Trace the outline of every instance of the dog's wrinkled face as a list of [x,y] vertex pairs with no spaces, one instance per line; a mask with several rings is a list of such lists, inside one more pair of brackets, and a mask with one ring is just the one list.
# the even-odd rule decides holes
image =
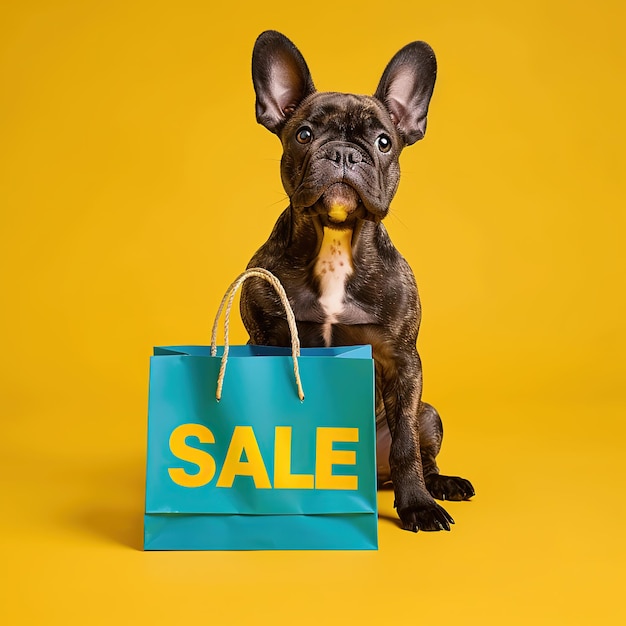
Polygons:
[[295,210],[320,217],[323,225],[349,229],[356,219],[380,220],[385,217],[399,180],[398,158],[404,144],[397,132],[389,114],[379,102],[371,97],[332,93],[315,93],[308,97],[286,123],[280,134],[283,145],[283,153],[281,171],[283,184]]
[[281,138],[284,150],[281,171],[283,184],[295,211],[307,216],[318,216],[323,225],[338,229],[352,228],[357,219],[379,221],[385,217],[397,188],[399,177],[398,159],[401,149],[424,137],[428,108],[436,77],[436,61],[432,49],[423,42],[414,42],[401,49],[388,64],[373,96],[316,91],[306,62],[294,44],[281,34],[274,31],[267,31],[258,38],[253,52],[252,71],[255,90],[257,120]]

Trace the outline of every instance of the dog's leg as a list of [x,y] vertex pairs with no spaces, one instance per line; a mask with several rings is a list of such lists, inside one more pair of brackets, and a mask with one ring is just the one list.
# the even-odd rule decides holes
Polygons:
[[433,497],[442,500],[467,500],[476,494],[470,481],[460,477],[446,476],[440,474],[436,459],[441,447],[443,435],[443,429],[442,422],[438,413],[431,405],[421,402],[419,414],[419,429],[420,449],[425,486]]
[[379,397],[379,388],[377,385],[376,394],[377,398],[376,407],[376,449],[377,471],[377,482],[378,488],[387,488],[392,486],[389,459],[391,443],[391,434],[388,426],[386,414],[382,397]]
[[[430,531],[449,530],[454,521],[446,511],[434,501],[425,484],[420,449],[418,413],[422,386],[421,365],[417,352],[413,352],[409,358],[412,362],[402,362],[404,358],[392,363],[391,369],[383,373],[382,377],[384,381],[383,396],[388,423],[392,438],[389,458],[391,474],[395,495],[395,504],[403,529],[415,532],[419,530]],[[401,375],[406,372],[414,372],[413,376]]]

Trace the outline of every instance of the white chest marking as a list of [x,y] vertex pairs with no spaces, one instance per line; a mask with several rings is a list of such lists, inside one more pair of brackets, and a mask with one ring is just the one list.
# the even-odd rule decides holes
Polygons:
[[320,250],[315,264],[314,273],[319,280],[320,292],[319,301],[326,315],[324,327],[324,341],[327,346],[331,344],[332,324],[338,323],[338,316],[343,312],[345,305],[345,287],[348,278],[353,272],[351,245],[352,230],[339,230],[324,228],[324,234]]

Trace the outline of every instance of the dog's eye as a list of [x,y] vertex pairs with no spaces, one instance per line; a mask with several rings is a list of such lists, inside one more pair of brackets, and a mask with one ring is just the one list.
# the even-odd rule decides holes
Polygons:
[[376,140],[375,144],[379,150],[383,153],[388,153],[391,149],[391,140],[387,134],[381,134]]
[[300,128],[296,134],[296,140],[301,144],[308,144],[312,139],[312,132],[310,128],[305,126],[305,127]]

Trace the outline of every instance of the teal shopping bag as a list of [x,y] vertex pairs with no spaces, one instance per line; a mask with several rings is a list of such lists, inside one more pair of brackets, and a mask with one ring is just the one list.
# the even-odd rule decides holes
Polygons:
[[[359,549],[377,549],[377,518],[374,399],[374,368],[370,346],[300,349],[295,332],[292,348],[245,345],[229,347],[226,324],[224,347],[186,346],[155,348],[150,367],[147,471],[144,549],[150,550]],[[227,292],[227,318],[237,286],[250,275],[272,280],[256,269],[243,274]]]

